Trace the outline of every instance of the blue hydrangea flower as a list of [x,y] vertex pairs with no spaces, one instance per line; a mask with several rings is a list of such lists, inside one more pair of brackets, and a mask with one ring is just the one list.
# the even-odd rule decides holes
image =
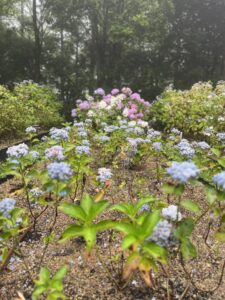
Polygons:
[[153,138],[160,137],[161,136],[161,132],[157,131],[153,129],[149,129],[147,133],[147,138],[150,139],[155,139]]
[[100,136],[99,139],[101,142],[106,142],[110,141],[110,137],[106,136]]
[[175,135],[180,135],[181,133],[181,131],[176,128],[174,128],[171,130],[171,134],[172,133]]
[[186,139],[182,139],[180,143],[178,144],[177,144],[176,148],[179,150],[180,154],[188,158],[192,158],[195,154],[195,150],[193,149],[191,145]]
[[36,133],[37,131],[35,127],[31,126],[29,128],[28,126],[25,130],[26,133]]
[[51,138],[55,140],[61,141],[62,140],[68,140],[69,136],[68,130],[65,129],[51,128],[50,133]]
[[178,210],[178,207],[175,205],[171,205],[166,208],[163,208],[162,211],[162,216],[167,219],[173,221],[180,221],[182,219],[182,215],[181,214]]
[[103,184],[112,177],[112,173],[110,169],[104,168],[99,168],[98,171],[98,176],[96,177],[98,181]]
[[36,160],[37,159],[39,158],[39,152],[32,150],[34,151],[30,151],[29,153],[32,157],[32,158]]
[[160,152],[162,147],[162,143],[160,142],[154,142],[153,144],[152,142],[152,147],[158,152]]
[[203,150],[206,150],[210,149],[210,145],[204,141],[200,141],[202,142],[199,142],[198,141],[197,146]]
[[225,132],[221,132],[223,133],[217,133],[217,135],[216,135],[219,141],[224,142],[225,142]]
[[139,213],[148,212],[150,211],[150,205],[148,204],[144,204],[144,206],[143,204],[139,210]]
[[7,152],[6,152],[9,157],[18,158],[20,158],[28,154],[29,149],[27,145],[23,143],[20,144],[15,146],[13,146],[8,148]]
[[16,202],[16,200],[11,198],[5,198],[1,201],[0,202],[0,212],[4,217],[9,218],[10,216],[10,212],[14,209]]
[[166,220],[162,220],[164,221],[159,221],[157,225],[155,227],[152,234],[148,239],[147,237],[147,241],[155,242],[156,243],[162,247],[164,247],[168,246],[172,230],[172,224],[171,224]]
[[224,190],[225,190],[225,171],[224,171],[220,173],[219,173],[215,175],[214,174],[213,181],[216,185],[220,187]]
[[62,162],[53,162],[47,166],[48,172],[48,174],[51,179],[55,179],[65,181],[69,179],[72,175],[73,173],[69,164]]
[[90,147],[85,145],[80,145],[82,146],[77,146],[75,149],[77,153],[78,154],[82,155],[83,154],[89,154],[90,152]]
[[62,146],[56,145],[57,146],[52,146],[52,147],[45,150],[45,157],[48,159],[59,160],[59,161],[64,159],[65,158],[64,154],[64,150]]
[[193,162],[189,162],[187,161],[185,162],[180,162],[182,163],[174,162],[173,162],[171,167],[167,168],[167,173],[176,181],[183,184],[189,181],[190,179],[195,178],[199,175],[200,171]]

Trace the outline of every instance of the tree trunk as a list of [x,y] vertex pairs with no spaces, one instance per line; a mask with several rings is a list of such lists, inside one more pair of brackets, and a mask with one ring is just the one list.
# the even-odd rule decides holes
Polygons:
[[35,0],[33,0],[33,27],[35,39],[34,50],[34,81],[38,83],[40,82],[41,74],[40,68],[41,50],[40,39],[40,35],[38,26],[37,15],[37,1]]

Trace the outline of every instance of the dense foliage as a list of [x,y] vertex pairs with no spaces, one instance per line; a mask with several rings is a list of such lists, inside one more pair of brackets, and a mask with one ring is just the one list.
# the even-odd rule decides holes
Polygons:
[[[78,101],[78,106],[71,112],[75,122],[61,129],[51,128],[49,136],[44,138],[42,143],[34,144],[32,149],[24,144],[8,148],[8,160],[1,168],[2,176],[13,174],[19,182],[19,188],[13,199],[7,195],[0,202],[0,244],[1,248],[0,271],[4,272],[8,265],[15,263],[18,268],[22,263],[12,260],[18,256],[24,263],[28,275],[35,286],[32,299],[42,299],[40,295],[44,295],[49,299],[65,298],[62,281],[68,269],[64,267],[51,277],[48,265],[43,267],[44,258],[50,244],[64,243],[63,246],[66,250],[68,241],[82,237],[83,259],[88,261],[92,255],[97,259],[117,288],[122,289],[129,285],[130,279],[135,277],[139,273],[147,286],[151,288],[155,286],[155,277],[170,276],[165,270],[170,263],[180,263],[184,269],[188,280],[193,284],[192,271],[188,272],[184,266],[189,259],[195,259],[202,250],[199,246],[201,238],[210,249],[209,238],[216,247],[215,255],[220,256],[219,242],[225,241],[225,210],[224,206],[225,190],[225,155],[224,151],[225,133],[220,131],[215,137],[214,148],[204,141],[199,142],[182,139],[182,132],[174,127],[167,135],[155,130],[148,125],[149,106],[138,93],[134,93],[128,88],[123,88],[121,93],[117,88],[106,96],[104,89],[98,88],[93,97],[88,95],[85,100]],[[30,268],[21,246],[21,242],[28,232],[35,232],[42,231],[41,239],[45,242],[44,247],[40,247],[41,257],[32,257],[32,262],[37,261],[34,269]],[[153,179],[141,172],[129,182],[125,175],[122,181],[114,175],[119,171],[125,173],[140,164],[151,167],[155,165]],[[115,243],[121,245],[113,250],[114,254],[110,251],[107,258],[109,263],[104,262],[100,252],[101,244],[97,243],[99,233],[108,231],[110,235],[108,249]],[[196,187],[200,188],[204,196],[203,204],[186,195],[187,189],[192,190]],[[128,197],[113,203],[117,190],[124,190],[128,185]],[[61,212],[69,217],[60,232],[56,225]],[[202,236],[195,234],[197,228],[204,225],[206,229]],[[211,86],[207,84],[199,87],[207,91],[206,95],[211,92]],[[205,290],[210,293],[217,290],[221,283],[221,278],[216,287]],[[221,263],[222,277],[225,264],[221,258]],[[211,235],[210,232],[212,224],[216,224]],[[111,185],[114,185],[114,194],[111,193]],[[142,188],[151,184],[153,188]]]
[[60,91],[62,99],[70,100],[81,95],[83,89],[93,90],[96,85],[103,86],[109,88],[113,85],[130,85],[136,90],[141,89],[144,95],[152,98],[159,94],[169,83],[174,83],[175,88],[188,89],[194,82],[211,80],[215,82],[224,78],[225,73],[225,41],[224,20],[225,4],[224,0],[191,0],[187,1],[175,0],[83,0],[63,0],[18,0],[10,1],[0,0],[0,84],[27,79],[32,79],[36,82],[56,85]]
[[221,132],[225,130],[225,82],[220,81],[214,89],[210,82],[206,83],[198,83],[192,86],[191,90],[182,91],[169,88],[153,103],[151,110],[151,114],[152,120],[155,126],[159,126],[162,128],[171,130],[175,127],[182,131],[186,135],[193,136],[207,135],[207,131]]
[[5,137],[10,135],[15,137],[23,134],[26,128],[31,125],[35,125],[41,127],[39,128],[45,129],[60,123],[63,119],[60,115],[61,106],[56,96],[52,90],[46,87],[31,83],[23,83],[16,85],[14,89],[10,90],[4,87],[5,86],[0,86],[0,136]]

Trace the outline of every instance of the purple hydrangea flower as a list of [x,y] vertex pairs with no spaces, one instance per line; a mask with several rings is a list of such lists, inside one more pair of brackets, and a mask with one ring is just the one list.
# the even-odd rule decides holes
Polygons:
[[101,96],[104,96],[105,95],[105,91],[101,88],[97,88],[94,92],[94,94]]
[[114,96],[118,94],[119,93],[119,89],[115,88],[113,90],[112,88],[111,94]]

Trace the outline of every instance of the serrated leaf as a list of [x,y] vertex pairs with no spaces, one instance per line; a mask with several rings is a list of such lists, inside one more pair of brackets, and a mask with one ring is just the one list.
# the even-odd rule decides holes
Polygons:
[[67,266],[63,266],[60,270],[57,271],[53,278],[55,280],[62,280],[65,276],[68,270],[68,267]]
[[86,219],[86,214],[83,208],[75,204],[63,203],[65,204],[63,204],[59,207],[63,212],[71,217],[81,219],[83,221],[87,220]]
[[181,242],[181,251],[182,255],[184,258],[185,259],[195,258],[197,256],[197,252],[195,246],[191,243],[189,239],[183,239]]
[[153,242],[148,242],[143,246],[143,250],[147,252],[149,255],[165,264],[167,263],[167,250]]
[[192,200],[185,200],[181,201],[181,206],[188,210],[192,212],[197,213],[201,212],[200,206],[194,201]]

